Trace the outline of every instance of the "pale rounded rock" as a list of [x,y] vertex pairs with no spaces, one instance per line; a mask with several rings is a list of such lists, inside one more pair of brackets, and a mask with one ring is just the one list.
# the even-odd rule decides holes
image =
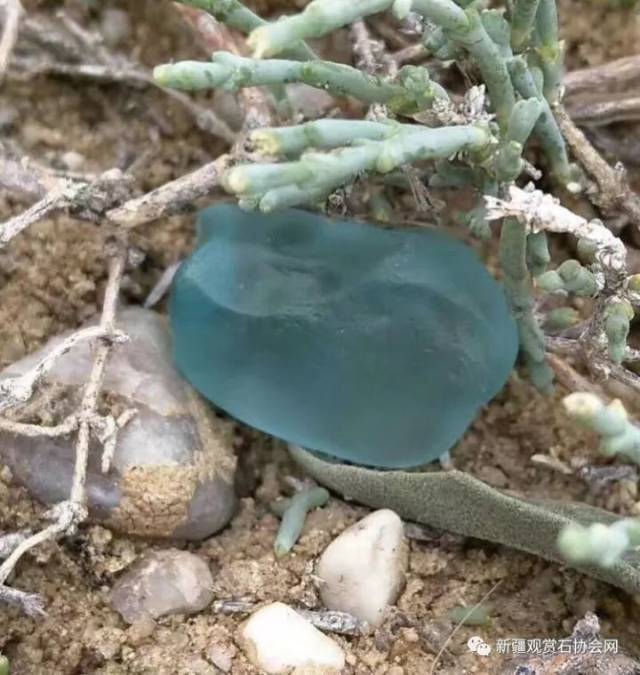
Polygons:
[[[215,415],[212,409],[177,371],[171,359],[169,330],[164,316],[146,309],[132,306],[118,313],[117,327],[130,336],[130,341],[115,346],[107,363],[102,391],[115,418],[124,410],[134,411],[133,417],[118,433],[111,471],[104,475],[101,470],[102,445],[94,439],[90,447],[87,486],[90,516],[114,529],[130,534],[162,538],[203,539],[224,527],[234,513],[236,502],[233,484],[236,462],[233,447],[233,425]],[[0,461],[10,467],[16,481],[26,486],[34,497],[48,505],[68,499],[73,474],[75,434],[56,438],[14,436],[0,431]],[[55,403],[55,420],[60,421],[76,410],[94,358],[93,344],[86,341],[78,344],[58,359],[40,387]],[[53,338],[40,350],[20,360],[0,373],[0,380],[23,374],[71,333],[66,333]],[[46,395],[33,399],[50,406]],[[45,417],[51,417],[51,408],[44,409]]]
[[204,609],[213,599],[213,579],[209,568],[205,561],[190,552],[173,549],[153,552],[134,564],[116,583],[111,593],[111,601],[114,608],[127,623],[134,624],[143,620],[154,619],[170,614],[192,614]]
[[263,672],[273,675],[295,672],[300,674],[314,668],[315,672],[338,673],[345,667],[345,658],[343,650],[334,640],[322,633],[298,613],[283,603],[275,602],[256,611],[238,630],[238,641],[250,662]]
[[323,603],[328,609],[347,612],[360,619],[376,626],[382,623],[386,609],[396,601],[404,586],[408,562],[408,550],[402,521],[396,513],[388,509],[381,509],[370,514],[340,534],[323,552],[316,567],[316,574],[321,581],[320,592]]

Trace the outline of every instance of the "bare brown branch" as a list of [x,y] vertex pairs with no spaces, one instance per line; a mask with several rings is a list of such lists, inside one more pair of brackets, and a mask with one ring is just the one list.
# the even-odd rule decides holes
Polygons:
[[560,106],[555,109],[556,118],[567,143],[580,163],[595,181],[599,189],[598,202],[601,207],[607,210],[620,210],[628,216],[636,227],[640,227],[640,198],[629,188],[623,168],[619,167],[614,168],[609,165],[592,145],[581,130],[576,126],[565,109]]
[[129,229],[154,220],[163,216],[190,211],[194,209],[196,200],[212,193],[220,184],[221,176],[229,165],[230,155],[222,155],[218,159],[203,166],[140,197],[130,200],[125,203],[106,212],[105,217],[113,224],[122,228]]
[[573,121],[577,124],[585,126],[601,126],[624,121],[632,121],[640,119],[640,96],[636,95],[626,96],[627,95],[617,96],[607,94],[604,100],[592,101],[588,100],[568,101],[567,107]]
[[[11,75],[22,79],[47,74],[86,78],[99,82],[109,83],[117,82],[136,87],[156,86],[151,73],[139,63],[120,54],[111,53],[103,44],[100,36],[84,29],[63,11],[57,13],[59,23],[54,25],[59,34],[52,44],[47,34],[51,32],[52,24],[48,18],[32,17],[28,23],[26,33],[31,44],[27,54],[15,55]],[[236,133],[211,110],[197,103],[190,97],[178,91],[161,89],[170,97],[176,101],[192,115],[198,127],[206,132],[219,137],[231,144],[235,141]]]
[[43,198],[26,211],[5,222],[0,228],[0,248],[6,245],[10,240],[32,224],[60,211],[68,210],[82,219],[99,222],[106,211],[130,195],[131,189],[131,177],[124,174],[117,168],[104,173],[91,183],[63,178],[58,181]]
[[10,60],[17,40],[20,19],[23,13],[23,9],[19,0],[1,0],[0,6],[3,10],[3,23],[2,32],[0,36],[0,84],[4,78]]
[[640,82],[640,56],[636,55],[615,60],[599,66],[576,70],[568,73],[562,81],[568,96],[587,91],[592,92],[596,90],[609,90],[625,87],[634,82]]

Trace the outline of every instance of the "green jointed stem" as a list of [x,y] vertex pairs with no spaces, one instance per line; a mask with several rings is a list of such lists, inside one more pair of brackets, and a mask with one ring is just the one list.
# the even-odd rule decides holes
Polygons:
[[154,70],[154,79],[161,86],[190,90],[218,88],[234,91],[243,87],[282,84],[297,82],[326,90],[335,95],[350,95],[367,103],[385,103],[393,110],[399,112],[414,112],[429,107],[435,98],[449,98],[443,88],[430,80],[427,69],[414,66],[405,66],[399,71],[396,82],[389,82],[346,65],[324,61],[297,61],[274,59],[263,60],[240,57],[228,52],[215,52],[210,63],[204,62],[186,61],[158,66]]
[[601,437],[600,452],[607,456],[622,454],[635,463],[640,465],[640,428],[630,422],[625,408],[618,399],[606,405],[594,394],[582,392],[578,392],[569,395],[562,400],[568,415],[581,425],[594,431]]
[[640,545],[640,520],[634,518],[620,519],[611,525],[606,525],[602,523],[595,523],[585,527],[578,524],[567,525],[558,535],[558,548],[561,553],[571,564],[595,564],[607,569],[618,562],[623,554],[630,549]]
[[386,10],[392,4],[392,0],[312,0],[302,13],[286,17],[275,22],[259,27],[252,31],[248,39],[248,44],[253,49],[255,58],[269,57],[280,53],[296,42],[310,38],[321,37],[333,31],[368,15]]
[[506,136],[506,141],[514,141],[524,145],[531,134],[543,110],[543,103],[535,97],[531,97],[519,101],[515,104],[510,118]]
[[568,328],[578,325],[581,321],[581,316],[578,311],[571,307],[559,307],[549,311],[545,318],[544,323],[545,330],[552,332],[562,331]]
[[527,238],[526,263],[528,269],[532,275],[537,277],[545,272],[547,267],[551,260],[546,233],[543,231],[528,233]]
[[498,47],[502,57],[509,60],[513,55],[510,42],[510,25],[504,17],[503,12],[499,10],[483,10],[480,15],[483,27],[491,39]]
[[283,512],[281,524],[274,545],[276,556],[281,557],[291,550],[297,541],[303,529],[307,513],[313,509],[323,506],[329,500],[329,492],[320,486],[302,490],[291,498]]
[[530,377],[534,385],[541,391],[549,391],[553,378],[553,374],[545,359],[544,336],[534,314],[530,275],[526,265],[526,245],[527,237],[525,226],[514,218],[505,218],[502,225],[500,241],[500,263],[505,276],[504,284],[507,297],[518,326],[522,353],[529,370]]
[[478,186],[481,176],[480,172],[476,169],[464,165],[452,164],[449,160],[440,160],[435,162],[435,173],[429,178],[429,186],[436,188],[444,188],[474,186]]
[[282,207],[306,204],[315,204],[337,188],[354,181],[358,177],[369,172],[386,173],[411,161],[445,158],[463,150],[479,149],[491,143],[491,137],[487,130],[474,126],[443,127],[432,129],[420,127],[397,125],[397,132],[381,141],[366,141],[352,147],[343,147],[331,153],[306,152],[299,160],[277,164],[239,165],[229,170],[223,178],[223,184],[227,190],[238,195],[243,206],[269,211]]
[[540,0],[536,17],[536,50],[544,76],[544,95],[551,105],[559,101],[561,88],[561,84],[564,73],[563,64],[563,53],[562,44],[559,40],[558,33],[558,21],[556,0]]
[[[449,31],[456,33],[465,32],[469,26],[469,22],[464,10],[451,0],[413,0],[410,10],[424,16],[434,23]],[[398,4],[394,8],[396,15],[402,14],[398,10]]]
[[571,169],[563,137],[554,117],[550,107],[543,94],[537,86],[534,74],[523,57],[514,57],[509,63],[509,69],[514,85],[522,97],[536,98],[542,103],[542,110],[535,126],[535,132],[540,141],[551,165],[552,172],[564,185],[571,181]]
[[405,164],[420,160],[436,159],[450,156],[462,150],[480,149],[492,141],[487,131],[479,127],[469,125],[465,126],[458,126],[430,129],[426,128],[422,131],[409,134],[402,133],[382,143],[380,152],[376,164],[376,170],[385,173]]
[[463,9],[451,0],[415,0],[410,8],[444,29],[444,35],[467,50],[480,70],[501,128],[506,129],[516,99],[503,51],[490,37],[477,10],[472,6]]
[[402,129],[407,130],[422,131],[423,127],[416,125],[400,125],[392,123],[382,123],[363,120],[334,119],[320,119],[293,126],[257,129],[251,133],[250,140],[257,151],[263,155],[298,155],[308,148],[325,149],[334,149],[364,140],[381,140]]
[[493,41],[484,28],[479,14],[472,6],[465,10],[469,20],[469,29],[465,35],[460,38],[463,45],[470,54],[478,67],[485,83],[499,124],[502,129],[506,128],[515,102],[515,95],[505,60],[502,55],[499,48]]
[[613,362],[619,364],[623,361],[627,345],[627,340],[630,329],[630,322],[634,316],[634,311],[630,303],[624,299],[610,302],[606,309],[605,317],[605,332],[608,343],[608,350],[609,356]]
[[515,0],[511,20],[511,43],[514,50],[518,52],[523,50],[527,45],[533,29],[540,0]]
[[506,183],[514,181],[521,173],[523,164],[522,157],[524,146],[539,117],[542,110],[542,103],[536,98],[530,98],[516,102],[512,110],[506,132],[496,155],[495,164],[495,174],[498,181]]
[[[269,24],[237,0],[178,0],[178,2],[204,10],[222,23],[243,33],[248,34],[255,29]],[[302,60],[313,59],[317,58],[314,52],[306,44],[302,43],[286,50],[291,57]]]
[[538,287],[547,292],[551,293],[561,291],[579,296],[590,297],[594,296],[598,290],[598,284],[594,275],[591,271],[584,267],[576,260],[567,260],[560,265],[556,270],[551,270],[542,274],[536,278],[536,283]]

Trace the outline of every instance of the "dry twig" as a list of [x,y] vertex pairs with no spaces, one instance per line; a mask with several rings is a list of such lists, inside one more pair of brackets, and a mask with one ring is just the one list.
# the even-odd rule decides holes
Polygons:
[[20,0],[1,0],[0,4],[0,8],[3,8],[3,25],[2,32],[0,36],[0,84],[3,80],[17,40],[20,19],[23,13],[23,9]]
[[571,117],[576,125],[596,127],[624,121],[632,121],[640,119],[640,95],[625,95],[619,96],[607,95],[604,100],[583,100],[567,103]]
[[566,89],[566,95],[570,96],[587,91],[605,90],[609,91],[626,87],[635,82],[640,82],[640,56],[637,55],[618,59],[599,66],[575,70],[567,74],[562,81]]
[[130,200],[119,206],[107,211],[104,215],[107,220],[114,225],[127,229],[133,228],[166,215],[192,211],[195,207],[194,202],[203,197],[210,194],[220,185],[221,177],[231,161],[230,155],[221,155],[217,159],[146,194]]
[[559,105],[555,110],[556,119],[564,137],[577,159],[596,182],[599,190],[598,201],[600,206],[607,210],[619,210],[629,217],[636,228],[640,227],[640,198],[629,188],[623,166],[619,165],[613,168],[606,162],[591,144],[584,134],[573,122],[568,113]]
[[69,210],[80,218],[94,222],[100,221],[105,211],[129,196],[131,188],[131,178],[116,168],[104,173],[91,183],[63,178],[58,180],[48,192],[39,201],[26,211],[5,222],[0,229],[0,248],[6,245],[10,240],[32,224],[60,211]]
[[[98,82],[119,82],[135,87],[157,87],[150,72],[140,64],[120,54],[114,54],[104,47],[101,36],[81,27],[62,10],[57,15],[60,23],[53,26],[56,33],[53,42],[46,34],[52,31],[52,24],[48,19],[34,17],[25,23],[25,47],[14,57],[11,75],[15,77],[30,78],[44,74],[51,74],[92,79]],[[235,142],[236,133],[209,108],[197,104],[192,98],[178,91],[162,89],[166,94],[176,101],[192,115],[198,127],[206,132],[219,137],[230,143]]]
[[7,586],[6,581],[15,568],[21,557],[29,550],[47,541],[55,540],[62,536],[74,534],[78,525],[85,520],[88,514],[86,503],[86,476],[90,435],[99,417],[97,413],[97,406],[107,360],[113,344],[111,337],[115,334],[115,318],[120,287],[127,257],[126,248],[122,242],[118,243],[110,261],[109,274],[99,326],[101,333],[92,368],[77,415],[78,425],[78,433],[75,447],[76,457],[71,491],[69,499],[56,505],[47,513],[47,517],[53,521],[49,526],[20,542],[13,550],[0,567],[0,600],[20,606],[28,614],[34,616],[43,614],[43,600],[37,596]]
[[17,546],[28,539],[32,533],[26,530],[0,536],[0,560],[8,557]]

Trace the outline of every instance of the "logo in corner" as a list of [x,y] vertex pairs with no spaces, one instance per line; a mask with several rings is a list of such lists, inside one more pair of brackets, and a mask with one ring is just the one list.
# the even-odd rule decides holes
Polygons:
[[473,636],[468,640],[467,645],[470,651],[479,655],[480,656],[487,656],[491,653],[491,649],[490,645],[485,642],[481,637],[477,636]]

